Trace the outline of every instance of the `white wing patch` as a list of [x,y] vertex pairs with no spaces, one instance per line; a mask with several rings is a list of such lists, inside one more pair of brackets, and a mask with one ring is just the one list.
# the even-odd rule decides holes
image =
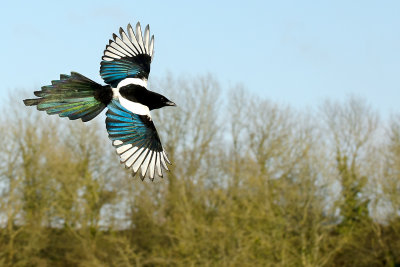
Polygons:
[[114,146],[117,146],[123,144],[123,142],[119,140],[115,140],[113,143]]
[[148,54],[152,59],[154,52],[154,35],[150,37],[150,32],[149,25],[147,25],[144,32],[144,36],[143,37],[139,21],[136,25],[136,34],[131,26],[132,25],[128,24],[127,29],[128,34],[126,34],[122,28],[119,29],[120,37],[114,34],[113,37],[113,41],[111,40],[109,45],[107,45],[102,59],[106,61],[112,61],[116,59],[120,59],[124,57],[133,57],[139,54]]
[[144,46],[146,50],[146,53],[150,55],[149,50],[149,44],[150,36],[149,25],[147,25],[145,29],[144,36]]
[[[147,177],[153,180],[155,176],[163,177],[162,166],[167,170],[169,169],[166,166],[165,161],[169,162],[168,158],[166,157],[165,152],[159,152],[151,150],[148,148],[141,147],[140,150],[138,147],[131,144],[126,144],[116,148],[117,153],[120,157],[121,161],[125,166],[127,168],[131,168],[136,174],[139,170],[142,178]],[[117,140],[113,142],[114,145],[118,144],[122,144],[123,141]]]
[[[116,149],[118,154],[124,153],[125,151],[132,147],[132,144],[129,144],[121,146]],[[122,141],[116,140],[120,142]]]

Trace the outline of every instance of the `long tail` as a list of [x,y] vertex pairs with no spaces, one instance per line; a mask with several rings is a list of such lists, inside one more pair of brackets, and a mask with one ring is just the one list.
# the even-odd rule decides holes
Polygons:
[[60,74],[60,80],[51,81],[53,85],[43,86],[40,91],[35,91],[34,95],[40,98],[32,99],[27,99],[23,101],[26,106],[32,106],[36,105],[38,110],[45,110],[50,115],[57,114],[61,117],[67,117],[72,120],[80,119],[85,122],[90,120],[97,116],[107,105],[112,99],[112,91],[109,85],[103,86],[95,82],[76,72],[71,72],[71,75]]

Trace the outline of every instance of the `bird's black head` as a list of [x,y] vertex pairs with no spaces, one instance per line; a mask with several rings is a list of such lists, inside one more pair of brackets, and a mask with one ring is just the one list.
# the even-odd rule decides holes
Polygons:
[[176,104],[164,96],[160,94],[154,92],[148,91],[151,92],[151,100],[148,106],[150,110],[155,109],[161,108],[167,106],[176,106]]

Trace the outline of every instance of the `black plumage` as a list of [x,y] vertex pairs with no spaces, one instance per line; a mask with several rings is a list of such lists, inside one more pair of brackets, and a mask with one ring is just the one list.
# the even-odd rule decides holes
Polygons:
[[148,90],[144,87],[139,85],[133,84],[128,85],[124,86],[119,89],[119,93],[125,98],[131,101],[140,103],[147,106],[151,110],[161,108],[165,106],[171,105],[172,102],[162,95],[152,91]]

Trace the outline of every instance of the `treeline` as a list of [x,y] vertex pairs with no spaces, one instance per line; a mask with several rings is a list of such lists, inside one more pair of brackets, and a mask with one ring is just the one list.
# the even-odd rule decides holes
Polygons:
[[363,100],[352,98],[340,103],[328,101],[315,110],[301,111],[274,103],[250,93],[239,86],[223,92],[212,75],[195,78],[179,79],[170,78],[152,81],[151,88],[160,91],[177,104],[178,108],[165,108],[153,113],[154,121],[173,165],[166,178],[150,182],[134,178],[121,166],[106,133],[103,116],[87,124],[51,116],[23,106],[22,99],[30,96],[28,92],[14,94],[8,104],[4,104],[0,118],[0,266],[400,266],[400,116],[383,121]]

